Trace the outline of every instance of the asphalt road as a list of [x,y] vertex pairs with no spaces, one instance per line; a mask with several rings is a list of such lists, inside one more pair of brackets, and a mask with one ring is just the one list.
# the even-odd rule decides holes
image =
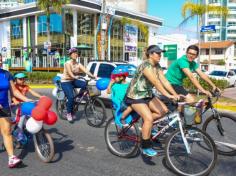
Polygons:
[[[7,169],[7,157],[6,152],[0,152],[0,176],[75,176],[142,176],[170,176],[175,175],[165,167],[163,155],[155,157],[150,160],[139,155],[130,159],[124,159],[114,156],[107,150],[104,138],[104,127],[99,128],[95,128],[88,126],[80,110],[77,115],[78,118],[74,124],[70,124],[66,121],[59,120],[55,126],[48,127],[54,141],[56,154],[52,162],[46,164],[39,161],[35,153],[32,145],[28,145],[28,149],[23,159],[24,163],[21,168],[11,169]],[[236,156],[232,157],[219,156],[217,164],[210,176],[234,176],[236,172],[235,162],[236,164]],[[38,91],[46,95],[51,95],[51,89],[38,89]],[[108,112],[111,116],[111,111],[107,109]],[[1,138],[0,136],[0,143],[2,143]]]

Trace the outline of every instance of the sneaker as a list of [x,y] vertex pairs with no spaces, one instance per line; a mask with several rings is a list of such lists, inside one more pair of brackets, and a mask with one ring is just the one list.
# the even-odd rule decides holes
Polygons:
[[145,148],[147,149],[143,149],[142,152],[143,154],[148,156],[152,157],[156,155],[157,155],[157,151],[153,150],[155,149],[149,148]]
[[22,162],[21,159],[20,159],[15,156],[11,156],[13,157],[9,157],[8,166],[9,168],[13,168],[20,164]]
[[71,113],[68,113],[66,116],[67,120],[71,123],[73,122],[73,118]]

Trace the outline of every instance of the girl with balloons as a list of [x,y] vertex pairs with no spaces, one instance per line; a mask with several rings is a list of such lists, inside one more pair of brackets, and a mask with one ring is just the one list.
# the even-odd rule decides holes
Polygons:
[[16,88],[13,82],[13,78],[11,74],[7,71],[2,69],[2,63],[0,63],[0,78],[1,82],[0,87],[0,130],[3,137],[3,141],[9,158],[8,163],[9,168],[11,168],[16,167],[20,162],[21,164],[21,160],[14,155],[13,150],[13,142],[11,132],[11,124],[9,120],[9,117],[11,117],[11,113],[8,95],[10,91],[12,95],[23,101],[31,101],[31,99],[29,99],[20,93]]

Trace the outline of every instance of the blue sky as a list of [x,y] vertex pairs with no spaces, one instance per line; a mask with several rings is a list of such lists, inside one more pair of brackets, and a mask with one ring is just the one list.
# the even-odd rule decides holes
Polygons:
[[190,19],[185,25],[178,29],[178,25],[182,22],[184,18],[181,15],[181,10],[183,3],[184,5],[185,0],[148,0],[148,14],[154,16],[161,18],[164,20],[163,26],[159,31],[160,34],[180,33],[184,33],[188,35],[188,36],[192,38],[192,37],[196,38],[196,30],[197,26],[196,19]]

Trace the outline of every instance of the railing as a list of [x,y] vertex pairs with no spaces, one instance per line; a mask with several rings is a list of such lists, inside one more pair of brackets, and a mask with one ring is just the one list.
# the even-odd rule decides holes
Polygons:
[[[45,56],[41,57],[36,57],[34,58],[30,57],[29,60],[32,63],[32,67],[35,68],[62,68],[64,67],[64,63],[68,60],[65,58],[56,58],[53,56],[49,56],[48,58]],[[24,67],[24,61],[23,57],[13,57],[11,60],[10,68],[15,68]],[[78,62],[85,66],[86,67],[90,59],[86,57],[82,58],[78,58]]]

